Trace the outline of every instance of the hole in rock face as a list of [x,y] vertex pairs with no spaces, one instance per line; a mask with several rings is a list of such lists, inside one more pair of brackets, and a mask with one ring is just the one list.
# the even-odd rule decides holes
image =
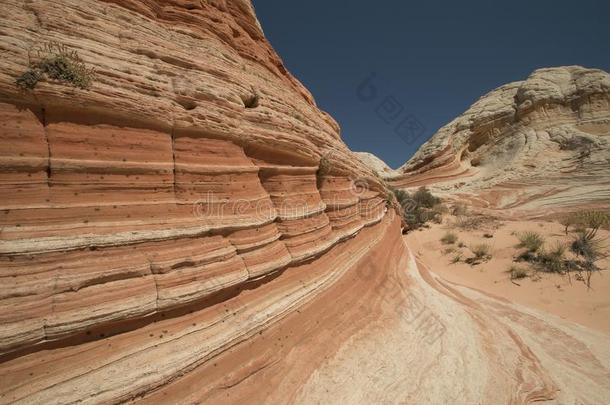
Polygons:
[[176,102],[181,105],[184,109],[189,111],[194,109],[197,107],[197,103],[194,100],[186,98],[177,98]]
[[250,109],[258,107],[260,103],[260,96],[255,92],[251,93],[253,94],[245,95],[241,96],[242,101],[244,105],[244,107]]

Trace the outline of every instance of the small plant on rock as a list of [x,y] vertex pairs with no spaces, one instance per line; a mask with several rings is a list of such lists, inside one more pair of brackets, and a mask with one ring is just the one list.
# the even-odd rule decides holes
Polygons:
[[69,84],[75,87],[83,89],[88,89],[95,76],[95,70],[86,66],[76,51],[69,49],[66,45],[52,41],[44,44],[36,50],[38,62],[33,62],[30,52],[29,59],[29,69],[16,79],[16,85],[24,90],[33,90],[39,81],[45,78],[58,81]]

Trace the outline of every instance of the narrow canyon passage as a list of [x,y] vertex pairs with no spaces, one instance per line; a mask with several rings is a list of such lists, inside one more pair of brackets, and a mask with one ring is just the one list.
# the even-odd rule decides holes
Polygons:
[[[252,401],[256,403],[438,403],[473,404],[528,403],[547,400],[553,403],[604,403],[610,396],[610,337],[581,326],[446,281],[428,270],[424,263],[416,262],[400,238],[387,234],[374,249],[375,253],[363,260],[332,287],[318,298],[257,338],[231,350],[208,364],[146,398],[146,404],[170,398],[176,402],[207,403]],[[397,266],[388,266],[392,260],[398,260]]]
[[416,261],[400,235],[398,219],[391,213],[381,223],[365,229],[355,238],[337,246],[319,260],[289,269],[277,278],[227,299],[221,308],[215,307],[156,322],[136,330],[93,342],[26,355],[0,365],[2,403],[69,403],[84,397],[86,403],[137,401],[145,403],[358,403],[437,403],[474,404],[527,403],[550,400],[554,403],[604,403],[610,396],[610,337],[581,326],[446,281],[428,270],[424,263]]

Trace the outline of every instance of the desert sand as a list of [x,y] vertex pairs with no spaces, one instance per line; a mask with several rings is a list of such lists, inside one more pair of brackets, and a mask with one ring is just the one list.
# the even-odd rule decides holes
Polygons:
[[[453,225],[456,217],[449,217],[441,224],[431,224],[430,228],[412,232],[405,236],[406,243],[412,250],[417,258],[432,272],[451,282],[487,293],[497,297],[544,311],[610,335],[610,261],[606,259],[597,263],[603,270],[593,273],[589,289],[583,280],[578,280],[575,275],[562,275],[537,271],[526,263],[516,263],[514,259],[522,249],[515,248],[519,241],[515,235],[525,231],[539,232],[546,240],[547,246],[551,247],[557,242],[568,244],[574,237],[565,235],[564,226],[556,222],[544,221],[491,221],[476,230],[462,230]],[[454,258],[459,254],[464,259],[473,256],[468,246],[484,243],[491,245],[492,258],[486,262],[472,266],[463,261],[453,263]],[[519,280],[511,280],[508,270],[512,265],[529,270],[530,276]],[[454,232],[460,240],[454,244],[443,244],[440,239],[448,232]],[[599,238],[605,241],[606,245],[610,242],[610,231],[599,230]],[[484,234],[494,235],[487,239]],[[458,247],[460,242],[467,246]]]

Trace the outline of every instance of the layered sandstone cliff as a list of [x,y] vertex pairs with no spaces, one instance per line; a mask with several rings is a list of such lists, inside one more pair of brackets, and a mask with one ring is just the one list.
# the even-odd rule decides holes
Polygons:
[[[380,180],[341,141],[337,124],[316,106],[309,92],[289,74],[264,37],[249,0],[108,0],[7,1],[0,10],[0,193],[0,404],[124,403],[135,399],[145,403],[302,403],[343,401],[347,403],[437,403],[463,397],[467,403],[519,403],[542,399],[594,403],[610,395],[607,337],[441,281],[416,264],[401,237],[399,217],[386,204]],[[35,49],[50,40],[67,45],[97,72],[88,90],[45,79],[30,91],[19,90],[14,81],[27,70]]]
[[[228,304],[229,298],[306,261],[317,261],[338,244],[357,235],[362,229],[380,224],[387,211],[378,179],[342,144],[337,123],[317,108],[309,92],[285,70],[282,62],[265,39],[249,1],[26,1],[5,1],[0,12],[0,46],[3,56],[0,71],[0,285],[0,352],[5,360],[21,361],[26,354],[89,342],[136,330],[159,319],[211,308],[202,320],[154,336],[130,341],[134,347],[118,349],[96,366],[104,375],[85,384],[93,400],[127,399],[165,383],[290,313],[345,271],[376,238],[353,245],[351,257],[273,289],[244,306]],[[16,79],[28,70],[33,54],[46,43],[60,43],[75,51],[96,74],[89,89],[84,90],[59,81],[43,80],[28,92],[16,87]],[[71,370],[25,383],[23,391],[2,377],[2,401],[69,401],[85,394],[66,381],[92,370],[82,357],[83,370],[64,364]],[[164,372],[150,373],[154,358],[163,358]],[[137,375],[119,387],[113,378],[123,378],[129,369]],[[326,159],[324,173],[317,173],[321,158]],[[145,356],[136,368],[136,353]]]
[[475,206],[495,210],[504,214],[537,215],[572,210],[584,207],[610,208],[610,75],[604,71],[574,66],[535,70],[525,81],[505,85],[483,96],[462,115],[441,129],[399,170],[403,174],[390,182],[397,187],[430,186],[438,193],[468,200]]

